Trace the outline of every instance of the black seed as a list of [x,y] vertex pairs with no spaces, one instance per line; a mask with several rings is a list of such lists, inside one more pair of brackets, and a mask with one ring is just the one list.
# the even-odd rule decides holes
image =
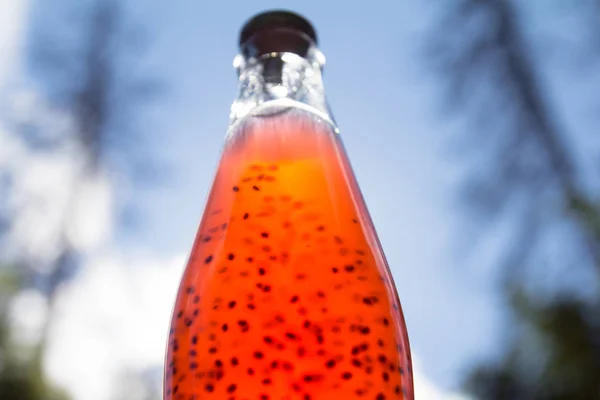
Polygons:
[[263,291],[265,292],[269,292],[271,291],[271,287],[270,285],[266,285],[263,287]]
[[352,359],[352,365],[354,365],[356,367],[360,368],[362,366],[362,362],[359,360],[355,358],[356,359]]
[[270,385],[272,383],[271,379],[267,378],[266,378],[262,380],[262,384],[265,385]]
[[328,368],[332,368],[334,367],[336,363],[335,360],[331,359],[332,360],[328,360],[325,365]]
[[377,343],[380,347],[384,347],[384,343],[383,340],[379,339],[378,339]]
[[364,304],[369,305],[373,305],[373,301],[368,297],[364,297],[366,298],[362,298],[364,299],[362,300]]
[[293,370],[293,366],[292,363],[286,361],[282,363],[282,368],[287,371],[289,371]]
[[389,320],[387,318],[383,318],[383,323],[385,326],[389,326]]
[[261,394],[260,397],[261,400],[269,400],[269,396],[266,394]]
[[296,295],[294,296],[290,299],[290,303],[296,303],[299,299],[300,298]]
[[338,273],[339,270],[337,269],[339,268],[333,267],[332,270],[333,273]]
[[273,338],[269,336],[264,336],[263,339],[264,342],[268,344],[272,344],[273,342]]
[[247,307],[248,309],[253,310],[256,308],[254,304],[250,303],[247,305]]
[[231,359],[231,363],[233,366],[237,366],[239,363],[239,359],[238,361],[237,357],[232,357]]
[[230,259],[230,261],[232,260],[236,257],[235,256],[233,253],[229,253],[227,257],[229,261]]
[[228,326],[227,324],[223,324],[222,326],[222,330],[225,332],[229,331],[228,330]]
[[227,387],[227,392],[230,393],[234,393],[237,388],[236,384],[232,384]]
[[245,220],[249,218],[249,213],[245,213],[243,217],[244,221]]
[[253,258],[254,257],[248,257],[247,260],[247,262],[252,263],[254,261]]
[[246,332],[249,330],[249,326],[247,322],[245,320],[241,320],[237,322],[240,327],[241,331],[245,333]]
[[194,298],[193,302],[195,303],[193,304],[197,304],[200,300],[200,298],[197,294]]
[[378,360],[382,363],[386,363],[387,361],[387,357],[385,355],[381,354],[378,356]]
[[253,190],[257,191],[261,190],[260,189],[258,186],[254,185],[252,187]]
[[383,372],[382,375],[383,380],[386,382],[390,381],[389,380],[389,374],[387,372]]
[[345,271],[348,272],[353,272],[355,269],[356,268],[352,265],[348,265],[344,267]]
[[323,298],[325,297],[325,293],[321,291],[318,291],[317,294],[318,297]]
[[196,350],[190,350],[189,353],[189,355],[193,357],[197,355],[197,354]]
[[183,315],[183,311],[180,310],[177,315],[177,317],[178,319],[182,317]]
[[265,269],[261,267],[261,268],[258,269],[259,276],[260,275],[262,276],[265,275]]
[[323,230],[324,232],[325,227],[323,225],[319,225],[317,228],[317,230],[322,232]]
[[203,242],[207,243],[208,242],[212,239],[210,235],[208,236],[207,236],[203,238]]
[[366,335],[370,333],[370,328],[366,326],[360,328],[360,333],[364,335]]
[[275,360],[271,362],[271,367],[272,369],[276,369],[278,366],[278,362],[279,361]]
[[188,287],[186,290],[188,294],[192,293],[194,292],[194,288],[192,287]]
[[396,385],[394,390],[396,394],[399,394],[400,392],[400,386]]
[[239,187],[235,186],[232,187],[234,188],[232,188],[234,192],[238,192],[239,191]]
[[292,340],[296,340],[297,338],[297,337],[294,333],[290,332],[286,332],[285,334],[288,339]]
[[224,375],[224,372],[221,370],[217,370],[215,373],[215,379],[218,381],[222,379]]
[[376,397],[376,400],[385,400],[385,395],[383,393],[379,393]]
[[255,351],[253,354],[254,358],[258,359],[262,359],[264,356],[264,354],[260,351]]
[[348,380],[352,378],[352,373],[348,372],[344,372],[341,376],[343,380]]
[[194,345],[198,344],[197,343],[197,337],[195,334],[193,337],[192,335],[191,342]]
[[232,309],[236,306],[236,301],[230,301],[228,305],[229,308]]
[[261,235],[261,237],[266,238],[270,237],[268,236],[270,235],[266,232],[262,232]]
[[217,352],[217,348],[216,347],[213,347],[209,348],[209,353],[211,354],[215,354]]
[[213,258],[212,254],[211,256],[210,254],[205,260],[205,264],[208,264],[212,262]]
[[214,387],[211,383],[205,385],[205,390],[208,392],[213,392],[214,388]]

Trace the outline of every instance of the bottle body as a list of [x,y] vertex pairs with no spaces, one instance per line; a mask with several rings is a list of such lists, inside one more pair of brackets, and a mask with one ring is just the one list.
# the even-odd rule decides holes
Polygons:
[[173,319],[167,361],[165,398],[196,398],[301,399],[357,398],[404,399],[413,398],[410,353],[405,325],[395,287],[364,203],[337,133],[329,122],[299,108],[284,106],[273,115],[246,118],[228,138],[198,234],[180,288]]
[[[293,16],[291,25],[311,35],[287,28],[276,32],[263,21],[243,32],[246,54],[235,58],[241,87],[230,113],[230,126],[200,226],[178,291],[170,329],[165,364],[164,398],[168,400],[209,399],[309,400],[340,399],[413,399],[412,367],[407,332],[396,289],[377,236],[336,127],[325,100],[321,76],[324,59],[312,41],[316,36],[306,22]],[[274,22],[279,25],[283,19],[278,13]],[[273,48],[293,51],[266,51]]]

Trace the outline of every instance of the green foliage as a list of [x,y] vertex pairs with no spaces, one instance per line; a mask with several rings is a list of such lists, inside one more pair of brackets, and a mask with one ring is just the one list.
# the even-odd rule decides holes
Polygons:
[[13,340],[8,313],[10,302],[22,287],[21,280],[14,267],[0,266],[0,399],[5,400],[68,400],[66,393],[50,384],[44,374],[42,366],[41,349],[37,347],[25,348]]
[[516,327],[521,330],[510,345],[504,357],[499,363],[483,365],[475,369],[466,381],[466,388],[480,399],[491,400],[517,399],[538,400],[589,400],[600,399],[600,304],[595,304],[570,297],[555,298],[542,304],[538,304],[528,295],[515,289],[512,294],[513,308],[517,315]]

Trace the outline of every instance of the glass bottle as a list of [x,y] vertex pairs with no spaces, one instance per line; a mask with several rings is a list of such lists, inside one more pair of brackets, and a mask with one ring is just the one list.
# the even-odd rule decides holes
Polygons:
[[274,11],[257,15],[243,27],[240,37],[240,52],[233,62],[239,77],[239,92],[231,108],[230,123],[218,168],[176,300],[166,349],[164,399],[314,400],[331,399],[414,399],[411,360],[407,332],[394,282],[326,100],[322,80],[324,57],[317,47],[317,35],[309,22],[294,13]]

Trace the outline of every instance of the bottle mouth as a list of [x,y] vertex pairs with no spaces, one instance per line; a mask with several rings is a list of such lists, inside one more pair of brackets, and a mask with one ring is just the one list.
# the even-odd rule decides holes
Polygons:
[[239,44],[241,54],[248,58],[255,57],[259,57],[264,54],[289,52],[297,54],[302,57],[306,57],[309,52],[310,48],[317,45],[317,37],[316,32],[312,24],[305,18],[295,13],[287,11],[276,10],[262,13],[253,17],[245,23],[240,33]]

